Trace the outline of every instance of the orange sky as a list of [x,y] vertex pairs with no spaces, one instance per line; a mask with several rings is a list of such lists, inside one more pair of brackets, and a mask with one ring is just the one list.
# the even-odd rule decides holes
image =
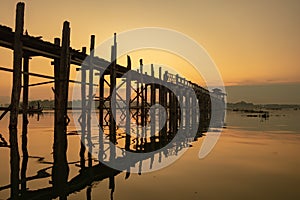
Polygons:
[[[71,24],[71,46],[79,50],[83,46],[89,46],[89,36],[95,33],[97,43],[111,37],[114,32],[120,32],[136,28],[149,27],[159,27],[173,29],[191,37],[204,47],[210,55],[218,67],[226,85],[246,85],[292,83],[299,83],[300,61],[299,57],[300,49],[300,1],[259,0],[255,1],[238,0],[234,1],[192,0],[183,1],[175,0],[167,0],[163,1],[155,0],[150,1],[132,0],[103,1],[95,0],[88,1],[66,0],[62,1],[56,0],[31,0],[25,1],[25,27],[30,35],[43,36],[43,40],[52,41],[54,37],[60,37],[63,20],[68,20]],[[11,0],[1,0],[0,7],[0,24],[14,27],[15,7],[17,1]],[[50,60],[34,58],[31,62],[31,69],[37,72],[46,73],[52,73],[52,69],[49,64]],[[0,66],[11,67],[11,52],[0,48]],[[164,58],[157,58],[155,62],[173,66],[177,69],[181,69],[176,62],[168,61]],[[9,86],[9,81],[2,81],[0,92],[4,92]],[[190,77],[194,82],[198,79],[183,69],[182,74]],[[5,80],[9,79],[8,73],[0,73],[0,79]],[[154,56],[143,54],[144,60],[150,62]],[[133,59],[133,65],[138,66],[138,56]],[[32,89],[33,93],[40,90]]]

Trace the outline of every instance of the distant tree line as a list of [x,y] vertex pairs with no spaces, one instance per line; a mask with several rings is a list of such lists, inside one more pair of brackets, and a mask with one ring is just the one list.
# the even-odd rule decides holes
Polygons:
[[230,109],[268,109],[272,110],[283,109],[300,109],[300,105],[298,104],[256,104],[250,103],[243,101],[239,101],[241,102],[231,103],[227,103],[227,108]]
[[[39,106],[43,108],[45,110],[52,110],[54,109],[55,101],[53,100],[33,100],[28,102],[28,106],[33,108],[37,108]],[[68,106],[69,108],[73,107],[77,108],[76,107],[80,108],[81,106],[81,100],[75,100],[71,101],[68,101]],[[7,107],[10,105],[8,104],[4,104],[3,107]],[[22,102],[20,102],[20,109],[22,106]]]

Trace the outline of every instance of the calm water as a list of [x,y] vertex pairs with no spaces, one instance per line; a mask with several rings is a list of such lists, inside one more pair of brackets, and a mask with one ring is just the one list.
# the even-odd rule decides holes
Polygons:
[[[244,116],[243,113],[227,112],[226,126],[217,144],[211,153],[203,159],[198,159],[198,153],[204,138],[199,138],[183,156],[173,164],[155,172],[136,174],[132,174],[127,178],[125,172],[120,173],[114,177],[114,190],[109,187],[112,180],[106,179],[93,183],[81,190],[69,195],[68,199],[137,199],[243,199],[300,199],[300,122],[300,111],[288,110],[271,111],[269,119],[265,120]],[[51,173],[53,134],[53,112],[47,112],[37,122],[37,117],[30,118],[28,140],[28,149],[30,157],[28,164],[27,177],[34,177],[43,168],[47,173]],[[9,148],[0,148],[0,199],[8,199],[10,189],[5,186],[9,185]],[[69,142],[68,159],[70,165],[69,179],[77,176],[80,169],[78,165],[79,157],[80,137],[76,135],[71,135],[67,137]],[[31,190],[36,190],[51,186],[49,182],[51,177],[28,180],[27,187]],[[7,117],[0,122],[0,132],[8,141]],[[75,131],[76,127],[71,123],[67,130]]]
[[252,117],[248,117],[245,113],[229,111],[227,113],[227,123],[230,127],[231,128],[235,129],[239,129],[255,131],[274,132],[274,133],[278,132],[279,133],[300,133],[300,111],[298,110],[288,109],[284,109],[286,110],[281,110],[269,111],[270,113],[270,117],[266,120],[260,118]]

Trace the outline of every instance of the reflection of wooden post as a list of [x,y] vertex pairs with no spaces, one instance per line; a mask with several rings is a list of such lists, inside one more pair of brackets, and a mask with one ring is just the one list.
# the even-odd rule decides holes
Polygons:
[[115,188],[115,179],[114,175],[113,175],[109,177],[109,189],[111,189],[110,199],[114,200],[113,199],[113,195]]
[[[86,148],[85,144],[86,134],[86,114],[87,116],[86,109],[86,70],[83,66],[81,69],[81,112],[81,138],[80,157],[80,165],[82,169],[85,168],[85,152]],[[84,48],[82,49],[83,53],[86,53],[86,48]]]
[[18,148],[18,139],[17,130],[18,118],[19,106],[21,87],[21,72],[23,51],[22,50],[22,42],[21,38],[23,34],[24,18],[24,3],[17,3],[17,9],[15,27],[15,33],[13,49],[13,78],[13,82],[11,98],[11,107],[9,128],[10,150],[10,161],[11,167],[10,165],[11,177],[11,199],[17,199],[19,195],[19,166],[20,158]]
[[92,200],[92,194],[91,196],[92,190],[92,186],[89,185],[86,190],[86,200]]
[[66,133],[67,129],[67,113],[68,91],[69,81],[70,59],[70,33],[69,22],[64,22],[63,30],[62,43],[60,62],[60,65],[53,66],[57,69],[54,70],[55,74],[55,108],[54,141],[54,149],[53,153],[54,161],[52,172],[53,184],[54,191],[63,196],[66,194],[66,189],[68,177],[69,168],[67,162],[67,154],[66,156],[67,148],[67,137]]
[[93,99],[93,81],[94,71],[93,67],[94,51],[95,41],[95,37],[93,34],[91,37],[90,51],[89,62],[88,61],[89,67],[89,88],[88,99],[87,118],[87,133],[88,151],[88,166],[91,167],[92,165],[92,149],[91,132],[91,125],[92,127],[91,120],[92,109]]
[[21,171],[21,191],[24,192],[26,191],[26,174],[28,159],[27,140],[27,134],[28,118],[27,114],[28,110],[28,92],[29,76],[28,71],[29,73],[29,57],[30,56],[26,55],[23,60],[23,105],[22,107],[23,111],[23,115],[22,134],[22,151],[23,155]]

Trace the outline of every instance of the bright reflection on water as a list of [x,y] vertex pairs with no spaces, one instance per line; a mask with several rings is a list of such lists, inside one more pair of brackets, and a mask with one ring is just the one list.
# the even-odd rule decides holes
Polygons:
[[[278,111],[270,111],[270,118],[266,120],[254,117],[248,117],[243,113],[228,111],[226,122],[227,126],[224,130],[214,150],[203,160],[198,159],[198,154],[203,138],[199,138],[197,142],[192,142],[192,146],[180,159],[170,166],[158,171],[139,175],[134,173],[127,177],[125,171],[114,176],[114,192],[109,188],[111,180],[107,178],[101,181],[92,183],[91,187],[87,187],[75,193],[70,194],[68,199],[110,199],[113,195],[114,199],[202,199],[300,199],[300,155],[300,110],[280,110]],[[30,157],[28,164],[27,177],[35,177],[39,173],[44,173],[45,177],[28,181],[27,186],[30,190],[36,190],[50,186],[51,177],[47,177],[47,173],[51,173],[53,134],[53,112],[45,112],[37,122],[36,117],[30,118],[28,140],[28,149]],[[9,148],[0,148],[0,159],[1,163],[0,174],[0,199],[8,199],[10,190],[6,189],[9,184]],[[79,157],[80,138],[76,135],[68,135],[68,160],[71,164],[69,180],[77,175],[80,169],[78,165]],[[0,122],[0,132],[8,142],[8,118],[6,117]],[[75,131],[74,123],[71,123],[67,130]],[[21,121],[21,114],[19,120]]]

